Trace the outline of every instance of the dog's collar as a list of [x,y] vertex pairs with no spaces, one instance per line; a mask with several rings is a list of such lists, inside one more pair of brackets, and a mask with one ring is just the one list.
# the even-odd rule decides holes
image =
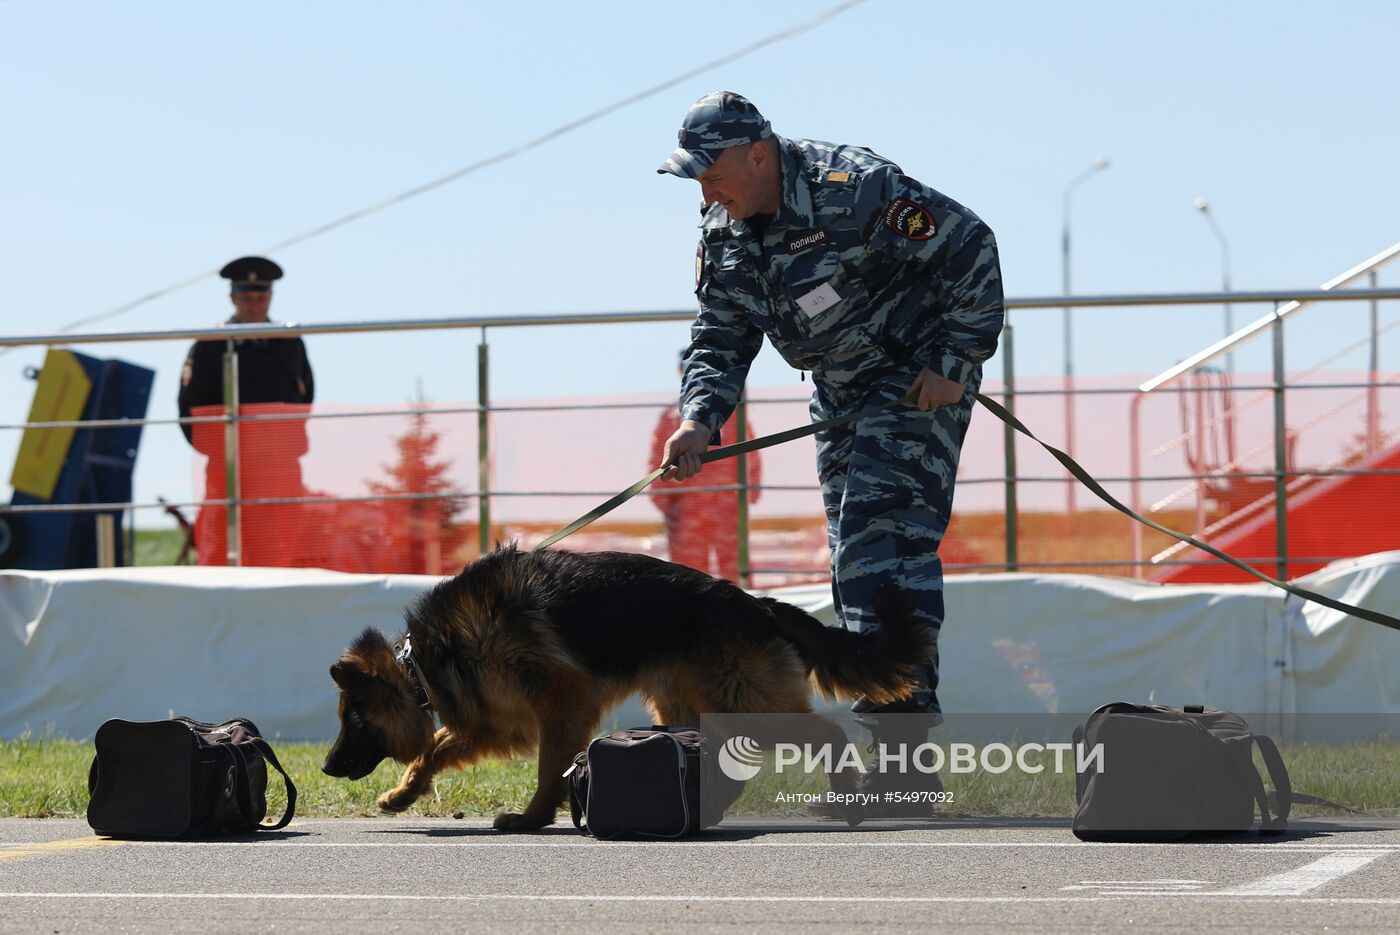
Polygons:
[[419,708],[431,711],[433,707],[419,674],[418,668],[412,656],[411,642],[409,636],[405,635],[401,647],[396,655],[396,659],[404,669],[410,679],[415,700]]

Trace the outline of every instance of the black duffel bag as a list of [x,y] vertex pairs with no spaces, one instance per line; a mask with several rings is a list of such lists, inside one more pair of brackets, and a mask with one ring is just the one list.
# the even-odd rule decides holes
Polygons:
[[[88,823],[98,834],[117,837],[180,838],[280,829],[293,819],[297,790],[253,722],[239,717],[216,725],[179,717],[169,720],[142,723],[112,718],[101,725],[94,738],[96,754],[89,773]],[[287,800],[284,814],[275,824],[265,824],[268,762],[283,776]]]
[[647,728],[619,730],[593,740],[585,751],[578,754],[569,772],[571,809],[575,827],[600,839],[627,837],[679,838],[720,823],[724,807],[715,793],[717,776],[709,745],[699,730],[693,728],[654,726]]
[[[1102,744],[1102,770],[1091,766],[1076,773],[1076,810],[1071,827],[1076,837],[1088,841],[1138,841],[1179,839],[1192,834],[1248,831],[1254,826],[1256,807],[1261,818],[1260,833],[1285,832],[1292,801],[1291,783],[1280,753],[1270,737],[1254,733],[1241,715],[1190,704],[1183,709],[1117,701],[1097,708],[1072,737],[1087,753]],[[1275,787],[1276,815],[1271,815],[1270,800],[1251,756],[1258,747]]]

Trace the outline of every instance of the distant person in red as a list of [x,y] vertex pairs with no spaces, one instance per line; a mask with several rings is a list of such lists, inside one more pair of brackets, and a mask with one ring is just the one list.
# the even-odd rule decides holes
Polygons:
[[[732,487],[738,483],[738,458],[728,458],[705,465],[700,473],[682,481],[658,480],[653,486],[652,501],[662,513],[667,534],[670,560],[735,582],[739,581],[737,511],[736,490],[680,491],[685,488]],[[660,413],[653,433],[649,467],[661,463],[665,443],[680,427],[680,415],[677,407],[668,407]],[[758,451],[747,454],[748,493],[749,503],[756,503],[760,497],[761,465]],[[755,435],[750,426],[747,437]]]

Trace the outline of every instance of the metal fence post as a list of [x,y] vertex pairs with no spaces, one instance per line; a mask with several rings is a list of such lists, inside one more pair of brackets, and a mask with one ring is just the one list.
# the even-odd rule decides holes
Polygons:
[[[748,452],[742,452],[736,456],[737,492],[737,560],[741,587],[752,588],[752,572],[750,568],[749,532],[750,520],[748,505],[749,488],[748,479]],[[747,391],[741,393],[735,414],[736,442],[746,441],[748,437],[747,414]]]
[[1276,577],[1280,580],[1288,580],[1288,540],[1287,487],[1288,453],[1285,400],[1286,382],[1284,351],[1283,320],[1275,304],[1275,318],[1272,324],[1273,374],[1274,455],[1275,465],[1275,521]]
[[[1370,303],[1370,317],[1369,384],[1367,388],[1366,437],[1366,451],[1368,456],[1376,454],[1380,449],[1379,430],[1379,404],[1377,382],[1379,371],[1379,302],[1373,299]],[[1378,275],[1374,270],[1369,273],[1369,285],[1373,290],[1378,288]]]
[[[1144,509],[1141,492],[1142,468],[1141,450],[1142,446],[1140,412],[1145,393],[1140,390],[1131,398],[1129,405],[1129,424],[1130,446],[1129,452],[1130,494],[1130,503],[1134,511],[1141,513]],[[1143,525],[1133,520],[1130,524],[1131,555],[1134,578],[1144,578],[1144,542],[1142,533]]]
[[238,356],[234,340],[228,339],[223,359],[223,372],[225,431],[226,515],[226,561],[229,566],[241,566],[241,487],[239,473],[240,454],[239,447],[239,387]]
[[117,541],[115,517],[115,513],[107,512],[96,514],[95,521],[96,559],[98,568],[111,568],[116,567]]
[[[1005,469],[1005,561],[1008,571],[1016,571],[1018,567],[1018,512],[1017,487],[1016,431],[1008,424],[1003,425]],[[1008,411],[1015,414],[1015,377],[1013,327],[1008,322],[1003,329],[1002,351],[1003,355],[1003,404]]]
[[491,548],[490,505],[490,469],[489,408],[490,404],[489,381],[489,349],[486,338],[486,329],[483,327],[478,348],[478,458],[479,520],[479,551],[484,556]]

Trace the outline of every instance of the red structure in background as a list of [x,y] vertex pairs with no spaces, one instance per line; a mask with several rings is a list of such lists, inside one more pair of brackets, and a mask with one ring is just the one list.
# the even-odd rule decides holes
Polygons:
[[[398,456],[393,464],[381,465],[386,480],[369,482],[370,492],[384,499],[261,504],[247,502],[240,507],[241,565],[268,567],[319,567],[359,573],[441,574],[461,568],[460,550],[475,534],[475,525],[456,522],[462,500],[440,496],[454,488],[447,476],[452,462],[436,460],[439,434],[429,429],[424,413],[416,413],[405,433],[393,439]],[[241,406],[239,428],[240,500],[325,498],[303,484],[300,458],[308,451],[305,418],[309,405],[270,403]],[[226,499],[225,426],[219,423],[196,423],[193,427],[194,448],[205,455],[205,500]],[[223,506],[202,506],[195,524],[196,559],[200,565],[227,565],[227,512]],[[221,405],[193,408],[193,416],[222,416]],[[290,419],[256,418],[291,415]]]
[[442,434],[430,429],[426,410],[413,413],[409,429],[394,440],[398,456],[393,464],[383,466],[388,482],[369,482],[371,492],[388,498],[378,504],[382,528],[388,546],[375,563],[375,571],[434,575],[458,571],[463,563],[458,554],[472,536],[476,527],[460,521],[458,515],[464,505],[461,498],[446,497],[454,488],[449,474],[453,462],[436,458]]
[[[1400,528],[1395,523],[1378,521],[1378,512],[1393,508],[1400,485],[1400,476],[1359,474],[1302,479],[1291,483],[1287,499],[1288,577],[1296,577],[1324,568],[1326,561],[1307,561],[1307,557],[1351,556],[1400,549]],[[1273,556],[1277,552],[1274,496],[1266,496],[1241,511],[1239,522],[1212,536],[1209,543],[1275,577],[1278,569],[1273,561],[1256,561],[1261,556]],[[1151,576],[1153,580],[1165,583],[1248,583],[1258,580],[1223,562],[1175,566]],[[1395,446],[1373,457],[1346,467],[1354,471],[1400,470],[1400,446]],[[1192,549],[1181,555],[1196,558],[1204,555]]]
[[[733,490],[693,490],[705,487],[734,486],[738,484],[738,460],[732,458],[709,463],[696,475],[684,481],[658,480],[653,488],[652,500],[664,517],[670,560],[737,583],[739,579],[737,493]],[[679,413],[671,406],[661,412],[653,432],[648,469],[653,469],[661,462],[665,443],[680,426]],[[759,454],[755,451],[747,456],[749,503],[757,503],[760,494],[761,466]]]
[[[477,555],[478,414],[460,406],[342,410],[320,402],[315,421],[252,419],[240,423],[243,499],[289,498],[308,502],[244,507],[244,563],[319,567],[353,572],[451,574]],[[1271,471],[1276,457],[1272,390],[1267,375],[1245,374],[1230,380],[1203,376],[1183,407],[1178,396],[1164,393],[1141,406],[1143,469],[1134,471],[1125,437],[1141,375],[1097,377],[1080,401],[1080,461],[1119,499],[1276,574]],[[1368,475],[1365,470],[1400,470],[1400,376],[1381,373],[1368,393],[1365,374],[1319,371],[1289,383],[1286,409],[1290,575],[1309,572],[1325,559],[1400,548],[1400,474]],[[528,547],[654,466],[672,424],[657,426],[664,399],[650,394],[563,400],[571,410],[595,402],[598,411],[565,419],[550,405],[501,405],[490,421],[492,542],[518,542]],[[1243,581],[1241,574],[1220,563],[1176,565],[1208,558],[1185,547],[1144,572],[1130,563],[1138,530],[1144,558],[1175,545],[1106,509],[1064,513],[1064,477],[1058,462],[1029,440],[1018,439],[1019,568],[1129,575],[1157,573],[1161,581]],[[705,504],[677,537],[675,559],[726,576],[737,575],[735,461],[712,464],[686,489],[659,483],[560,546],[668,555],[662,520],[668,502]],[[762,479],[770,487],[750,513],[749,547],[753,586],[822,580],[829,564],[811,439],[763,450]],[[1006,553],[1004,427],[984,413],[974,418],[959,468],[959,500],[940,556],[955,571],[994,571]],[[1025,381],[1016,413],[1041,436],[1053,439],[1060,426],[1059,378]],[[216,420],[196,427],[209,499],[224,499],[222,411],[215,406],[198,412]],[[748,402],[759,424],[771,430],[806,423],[806,395],[786,388]],[[212,506],[200,517],[199,550],[205,563],[224,563],[225,511]],[[300,406],[244,406],[244,416],[302,415]],[[544,449],[570,451],[566,473]],[[1308,474],[1344,470],[1364,473],[1337,477]],[[999,386],[990,380],[983,390],[995,397]],[[1125,478],[1141,474],[1140,491]]]
[[[1236,436],[1252,399],[1256,424],[1273,404],[1265,393],[1244,394],[1233,388],[1230,374],[1203,370],[1189,376],[1192,391],[1179,394],[1183,447],[1190,472],[1205,479],[1197,495],[1203,520],[1211,503],[1218,518],[1196,534],[1210,544],[1272,576],[1296,577],[1316,571],[1335,559],[1400,548],[1400,527],[1387,521],[1400,497],[1400,478],[1368,472],[1400,469],[1400,446],[1384,447],[1388,439],[1380,424],[1380,400],[1375,387],[1320,393],[1301,381],[1293,385],[1295,399],[1283,445],[1286,476],[1286,572],[1279,569],[1276,485],[1274,477],[1240,475],[1274,455],[1274,439],[1243,454]],[[1171,566],[1152,575],[1153,580],[1165,583],[1237,583],[1257,580],[1234,567],[1190,549],[1175,546],[1166,553],[1173,560],[1190,559],[1193,564]],[[1299,459],[1327,468],[1357,472],[1343,475],[1309,475]],[[1374,384],[1377,373],[1364,374]]]
[[[240,422],[238,428],[240,500],[305,497],[300,460],[308,449],[304,418]],[[273,567],[315,566],[313,542],[307,541],[302,504],[262,504],[241,506],[241,565]],[[192,425],[193,446],[208,459],[205,466],[205,500],[227,499],[224,441],[226,425],[209,421]],[[201,507],[195,525],[195,546],[199,565],[227,565],[227,511],[222,505]],[[240,416],[306,415],[311,406],[302,404],[267,403],[242,405]],[[199,406],[190,411],[194,417],[223,416],[223,406]]]

